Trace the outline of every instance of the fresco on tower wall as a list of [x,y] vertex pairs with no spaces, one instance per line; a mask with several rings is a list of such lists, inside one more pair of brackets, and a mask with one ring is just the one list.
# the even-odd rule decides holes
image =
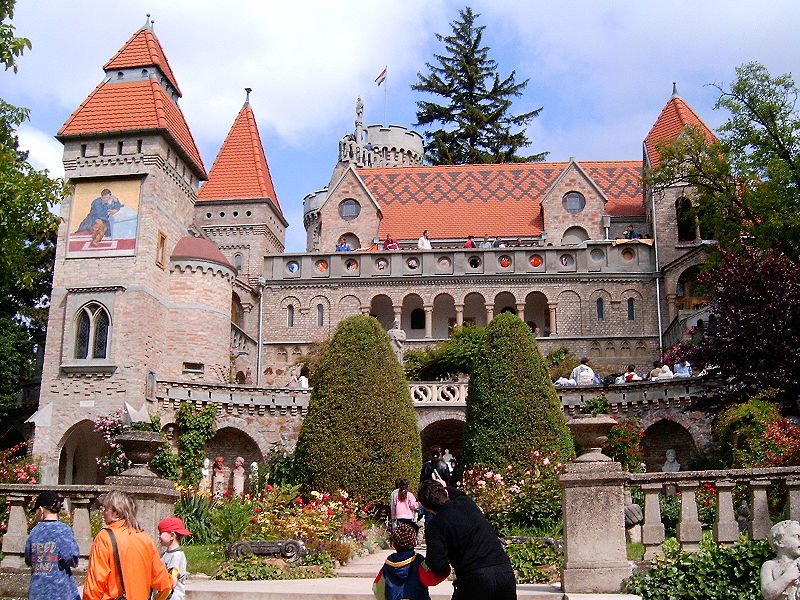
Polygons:
[[87,257],[130,256],[135,254],[138,223],[138,214],[141,186],[141,179],[107,179],[75,183],[69,226],[67,256],[73,258]]

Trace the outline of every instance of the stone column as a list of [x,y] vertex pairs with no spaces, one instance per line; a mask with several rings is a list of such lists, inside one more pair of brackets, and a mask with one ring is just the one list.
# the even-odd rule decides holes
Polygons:
[[788,478],[786,481],[789,499],[789,519],[797,521],[800,521],[800,479],[796,478]]
[[574,462],[567,465],[559,481],[564,493],[562,498],[564,546],[564,565],[562,573],[563,590],[567,594],[589,593],[612,594],[619,593],[623,580],[631,575],[631,568],[626,556],[626,546],[623,490],[626,476],[618,462]]
[[79,550],[82,559],[88,559],[90,549],[92,542],[90,519],[90,508],[93,502],[94,498],[90,496],[75,496],[70,498],[73,508],[73,521],[72,528]]
[[715,484],[718,491],[717,513],[715,522],[713,526],[713,536],[715,541],[719,543],[733,543],[737,541],[739,537],[739,533],[738,524],[736,520],[733,505],[732,492],[735,487],[735,483],[731,481],[719,481]]
[[768,507],[767,491],[770,486],[770,480],[752,480],[749,482],[753,494],[752,501],[752,521],[750,525],[750,537],[754,540],[759,540],[768,539],[770,530],[773,524],[770,518]]
[[642,542],[645,547],[644,560],[651,560],[657,556],[663,555],[662,547],[665,537],[665,528],[662,522],[660,510],[659,497],[664,486],[660,483],[649,483],[640,485],[644,496],[644,520],[642,528]]
[[556,311],[557,303],[548,303],[548,307],[550,320],[550,329],[551,335],[558,334],[557,323],[557,319],[556,321],[557,316]]
[[8,495],[6,501],[10,507],[10,512],[6,532],[2,540],[2,546],[3,558],[0,566],[4,568],[17,568],[22,569],[26,568],[24,561],[24,552],[28,534],[25,507],[25,496],[19,495]]
[[486,319],[486,323],[487,325],[491,322],[493,318],[494,304],[486,304],[485,307]]
[[424,305],[423,307],[425,315],[425,339],[432,339],[432,330],[433,322],[432,324],[433,312],[433,305]]
[[401,330],[402,328],[402,306],[393,305],[394,320],[395,320],[400,324]]
[[463,327],[464,308],[464,304],[455,304],[456,318],[456,327]]
[[676,529],[676,536],[684,551],[694,552],[699,550],[702,537],[702,524],[699,522],[697,510],[696,497],[695,493],[699,485],[696,481],[682,481],[677,483],[677,487],[681,494],[681,518]]
[[517,315],[520,319],[524,321],[525,306],[525,302],[517,302],[515,305],[517,311]]
[[666,300],[668,317],[668,321],[671,322],[677,317],[678,311],[676,305],[676,294],[666,294]]

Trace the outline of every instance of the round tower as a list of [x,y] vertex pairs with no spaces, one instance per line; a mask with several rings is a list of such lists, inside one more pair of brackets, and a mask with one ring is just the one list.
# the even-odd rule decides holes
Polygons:
[[178,241],[170,259],[170,305],[167,331],[170,341],[170,355],[164,357],[163,376],[167,378],[222,383],[229,383],[231,362],[230,350],[231,320],[232,285],[237,272],[215,244],[203,238],[187,236]]

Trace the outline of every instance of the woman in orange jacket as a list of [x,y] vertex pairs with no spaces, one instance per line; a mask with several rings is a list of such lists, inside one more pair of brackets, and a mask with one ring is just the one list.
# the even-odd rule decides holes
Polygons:
[[[141,530],[136,515],[136,506],[132,497],[121,491],[113,490],[102,496],[101,503],[106,527],[98,533],[92,544],[83,592],[83,600],[115,600],[124,595],[129,600],[149,600],[152,588],[158,591],[168,590],[173,587],[173,579],[167,571],[157,552],[153,541],[148,534]],[[118,572],[111,539],[112,534],[117,544],[122,573]]]

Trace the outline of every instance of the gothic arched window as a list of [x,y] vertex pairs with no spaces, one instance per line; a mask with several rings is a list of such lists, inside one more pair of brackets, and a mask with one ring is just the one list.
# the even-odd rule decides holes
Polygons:
[[603,298],[597,298],[596,303],[596,310],[597,320],[600,321],[604,320],[604,302]]
[[316,308],[317,314],[316,319],[316,323],[318,327],[322,327],[324,324],[324,308],[323,304],[317,304]]
[[290,305],[287,306],[287,327],[294,327],[294,317],[295,311],[294,306],[290,304]]
[[90,302],[79,310],[75,319],[75,359],[103,359],[108,357],[111,324],[109,314],[103,306],[96,302]]
[[627,298],[627,317],[629,321],[635,320],[635,302],[634,298]]

